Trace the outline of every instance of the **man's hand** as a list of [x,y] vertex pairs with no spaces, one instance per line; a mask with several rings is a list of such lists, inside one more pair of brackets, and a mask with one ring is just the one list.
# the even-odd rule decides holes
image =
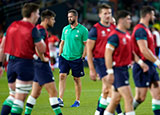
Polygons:
[[0,67],[0,79],[2,77],[3,73],[3,69],[4,68]]
[[147,72],[149,70],[149,66],[145,63],[143,62],[140,66],[143,70],[143,72]]
[[49,62],[49,58],[48,57],[44,57],[40,59],[42,60],[41,61],[45,62]]
[[90,79],[94,81],[96,81],[97,75],[96,71],[94,70],[90,70]]
[[108,83],[113,84],[114,82],[114,74],[109,74],[108,73],[107,78]]

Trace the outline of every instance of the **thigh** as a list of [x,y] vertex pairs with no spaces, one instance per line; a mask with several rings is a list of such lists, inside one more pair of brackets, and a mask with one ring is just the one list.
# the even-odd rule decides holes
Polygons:
[[129,99],[133,98],[132,95],[131,89],[130,86],[121,86],[123,87],[119,87],[118,90],[118,91],[123,98],[125,99]]
[[15,65],[14,61],[11,60],[10,62],[9,60],[7,73],[8,83],[12,83],[11,84],[15,82],[17,77],[17,76],[14,65]]
[[31,96],[35,98],[36,98],[40,95],[42,88],[39,84],[38,82],[33,82],[32,87]]
[[150,91],[153,98],[159,100],[160,100],[160,85],[158,81],[156,82],[152,82],[150,87]]
[[148,71],[144,73],[140,66],[139,65],[135,63],[133,66],[133,76],[134,82],[136,87],[142,88],[143,87],[147,87],[145,88],[149,87],[150,83],[150,78],[149,71],[151,70],[148,70]]
[[59,65],[60,73],[65,73],[69,74],[70,66],[69,65],[69,61],[65,59],[61,56],[59,58]]
[[34,65],[33,60],[29,59],[15,59],[15,70],[17,75],[17,79],[18,79],[22,81],[33,81],[34,77]]
[[84,73],[83,62],[81,58],[71,61],[69,62],[71,63],[69,63],[72,70],[72,75],[75,77],[80,77],[84,76]]
[[104,58],[96,58],[98,59],[94,59],[94,63],[96,71],[99,75],[99,76],[101,79],[107,75],[106,69],[107,70],[105,65],[105,61]]
[[49,63],[44,62],[40,61],[36,61],[34,62],[35,72],[35,78],[41,86],[45,84],[46,83],[53,82],[54,80],[54,79],[51,69],[49,65]]
[[129,84],[129,77],[128,68],[126,67],[115,67],[114,70],[114,81],[113,86],[114,84],[115,89],[117,89],[123,86],[128,86]]

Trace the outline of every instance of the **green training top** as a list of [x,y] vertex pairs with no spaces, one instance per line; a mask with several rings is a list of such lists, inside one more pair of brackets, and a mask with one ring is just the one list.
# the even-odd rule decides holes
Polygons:
[[88,37],[88,32],[87,28],[80,24],[79,24],[73,29],[72,30],[71,25],[68,25],[63,28],[61,40],[65,41],[64,42],[63,51],[61,55],[67,60],[74,60],[80,58],[82,56],[84,48],[84,43],[82,42],[86,42]]

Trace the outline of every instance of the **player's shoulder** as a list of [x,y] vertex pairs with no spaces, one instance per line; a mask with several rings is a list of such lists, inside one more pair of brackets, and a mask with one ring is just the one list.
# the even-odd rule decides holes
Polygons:
[[81,24],[77,25],[80,27],[78,28],[84,31],[88,31],[88,29],[84,26]]

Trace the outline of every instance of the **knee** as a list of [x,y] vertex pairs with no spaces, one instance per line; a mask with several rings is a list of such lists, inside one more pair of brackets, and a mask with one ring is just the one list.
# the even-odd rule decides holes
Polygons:
[[145,101],[145,97],[143,96],[139,96],[141,97],[136,98],[137,101],[141,103]]
[[74,76],[74,80],[76,84],[80,84],[80,78],[75,78]]
[[103,93],[105,94],[109,94],[109,90],[110,92],[109,88],[103,87]]
[[59,79],[61,80],[65,80],[67,76],[66,74],[60,74]]
[[118,105],[120,101],[121,98],[119,97],[115,99],[114,100],[115,104]]

